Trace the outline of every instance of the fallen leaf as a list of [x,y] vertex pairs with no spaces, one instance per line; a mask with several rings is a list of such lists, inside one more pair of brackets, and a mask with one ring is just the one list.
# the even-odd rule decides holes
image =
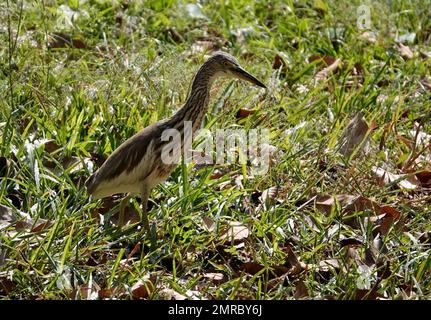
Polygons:
[[203,224],[203,226],[207,231],[211,232],[215,230],[216,226],[216,224],[214,220],[208,217],[204,217],[202,218]]
[[183,43],[184,41],[184,39],[178,31],[173,28],[168,28],[166,31],[168,37],[169,37],[176,43]]
[[234,242],[234,243],[238,243],[243,241],[249,237],[250,232],[248,228],[241,223],[240,222],[232,221],[231,223],[230,221],[227,231],[224,232],[220,238],[220,240]]
[[276,54],[274,58],[274,61],[272,67],[275,70],[280,70],[278,69],[286,70],[287,68],[287,63],[286,63],[284,58],[280,54]]
[[285,246],[281,249],[286,253],[285,262],[286,260],[285,265],[289,268],[289,272],[287,272],[291,275],[294,275],[299,273],[305,270],[309,269],[309,266],[299,260],[295,253],[290,245]]
[[295,284],[295,289],[294,298],[297,299],[308,297],[308,290],[306,286],[304,281],[301,279],[299,279]]
[[261,202],[264,204],[271,201],[275,200],[278,194],[279,188],[275,186],[273,186],[263,191],[260,197]]
[[338,202],[345,214],[356,212],[368,210],[373,212],[377,212],[380,210],[380,206],[374,201],[370,199],[361,196],[357,196],[349,195],[341,194],[343,195],[317,195],[315,198],[315,205],[318,210],[327,214],[331,212],[333,206]]
[[384,169],[379,167],[373,166],[371,171],[376,178],[377,178],[380,185],[385,186],[391,184],[395,182],[399,189],[410,190],[414,190],[420,186],[420,182],[415,176],[411,175],[400,175],[391,173]]
[[375,289],[376,288],[373,288],[369,290],[367,289],[357,289],[355,295],[354,299],[357,300],[376,300],[379,296],[379,295]]
[[7,295],[11,292],[13,291],[16,286],[16,284],[12,281],[9,279],[5,277],[0,277],[0,295]]
[[0,159],[0,178],[5,176],[8,170],[8,165],[9,167],[8,161],[5,157],[1,156]]
[[367,135],[370,130],[369,126],[365,120],[363,112],[359,111],[355,116],[349,123],[343,132],[340,138],[339,143],[340,148],[339,151],[342,155],[347,156],[351,156],[354,151],[357,150],[359,155],[363,155],[368,153],[369,147],[369,135]]
[[317,82],[321,81],[325,81],[329,76],[330,74],[335,73],[338,69],[341,63],[341,58],[340,60],[339,58],[335,60],[333,64],[332,64],[320,71],[315,75],[315,79]]
[[262,271],[265,267],[262,265],[256,262],[245,262],[240,266],[240,270],[243,271],[248,274],[253,275],[254,275]]
[[416,178],[418,179],[422,186],[427,188],[431,188],[431,169],[429,170],[422,170],[420,171],[415,173]]
[[336,57],[328,56],[313,55],[308,59],[309,63],[316,61],[323,62],[326,66],[330,66],[331,65],[338,59],[334,58]]
[[86,49],[88,48],[86,44],[81,40],[77,38],[73,38],[71,35],[63,33],[54,33],[51,37],[51,38],[48,44],[48,48],[53,49],[63,48],[68,47],[80,49]]
[[340,240],[339,242],[341,247],[348,246],[356,246],[363,245],[363,240],[358,239],[350,237],[349,238],[345,238]]
[[257,112],[255,111],[257,110],[249,109],[248,109],[243,108],[239,109],[236,115],[236,118],[239,119],[243,119]]
[[214,284],[218,285],[224,282],[225,281],[225,277],[223,273],[206,273],[202,276],[207,279],[214,283]]
[[186,300],[187,298],[187,296],[181,294],[172,289],[166,288],[165,288],[161,290],[160,289],[159,294],[169,299],[170,300]]
[[52,153],[61,148],[60,147],[54,140],[47,140],[44,144],[45,151],[51,154]]
[[156,280],[156,276],[151,276],[149,279],[145,280],[139,280],[136,284],[132,286],[131,291],[133,299],[144,299],[148,298],[150,294],[154,291],[155,287]]
[[398,51],[402,57],[409,59],[412,59],[414,56],[413,52],[411,50],[408,46],[404,45],[401,43],[400,42],[398,49]]
[[[382,206],[380,213],[378,217],[377,221],[375,221],[377,228],[378,233],[383,236],[386,235],[389,230],[390,230],[391,226],[400,221],[401,215],[401,213],[396,209],[392,207],[388,206]],[[398,227],[401,227],[401,224],[397,224]]]
[[41,232],[51,227],[54,223],[53,221],[42,219],[40,217],[37,221],[37,225],[36,225],[32,228],[30,232]]

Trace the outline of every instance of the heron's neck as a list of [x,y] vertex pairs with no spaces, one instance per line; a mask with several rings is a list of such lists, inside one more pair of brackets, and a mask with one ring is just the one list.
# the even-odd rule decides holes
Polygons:
[[191,92],[184,106],[173,116],[172,121],[173,126],[179,129],[183,127],[185,121],[191,121],[192,123],[193,132],[200,128],[204,116],[208,106],[210,89],[216,75],[211,69],[205,67],[205,65],[200,68],[195,77],[192,86]]

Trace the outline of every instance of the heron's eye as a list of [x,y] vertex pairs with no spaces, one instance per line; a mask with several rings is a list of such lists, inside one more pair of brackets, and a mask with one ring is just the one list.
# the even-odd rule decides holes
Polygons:
[[228,61],[224,61],[223,64],[223,65],[227,67],[231,65],[230,64]]

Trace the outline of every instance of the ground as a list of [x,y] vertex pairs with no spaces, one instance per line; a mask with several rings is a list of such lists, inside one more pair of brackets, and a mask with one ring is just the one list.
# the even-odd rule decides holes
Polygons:
[[[431,299],[431,191],[431,36],[430,1],[247,1],[146,1],[128,0],[10,1],[0,3],[0,69],[0,296],[9,299],[186,299]],[[128,209],[129,224],[121,229],[116,224],[120,196],[97,201],[91,200],[82,183],[126,139],[153,122],[170,116],[185,103],[193,76],[209,54],[219,49],[234,55],[244,68],[268,85],[266,90],[228,79],[218,80],[212,88],[210,106],[203,125],[209,129],[269,129],[269,170],[261,175],[251,173],[250,163],[207,164],[183,163],[151,193],[150,218],[157,232],[157,249],[151,249],[147,240],[144,244],[138,227],[139,199],[133,200]]]

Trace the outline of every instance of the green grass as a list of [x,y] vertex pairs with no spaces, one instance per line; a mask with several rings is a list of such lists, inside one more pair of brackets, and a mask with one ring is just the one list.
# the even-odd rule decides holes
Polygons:
[[[8,164],[0,168],[0,205],[29,214],[36,227],[43,218],[50,222],[44,229],[0,220],[0,297],[7,299],[65,299],[86,298],[90,286],[95,297],[167,299],[164,289],[208,299],[291,299],[301,297],[300,288],[306,287],[305,298],[351,299],[356,298],[431,299],[430,186],[423,185],[413,191],[399,190],[394,183],[381,185],[371,174],[374,165],[396,174],[416,156],[410,171],[431,170],[430,141],[415,144],[414,125],[419,122],[421,132],[430,135],[431,92],[421,82],[431,79],[431,38],[430,1],[375,1],[371,7],[372,28],[377,42],[364,40],[356,24],[359,1],[271,1],[203,1],[201,11],[209,19],[194,19],[186,16],[186,1],[5,1],[0,6],[0,67],[0,155]],[[148,243],[135,248],[140,232],[135,224],[119,230],[110,218],[118,212],[118,197],[112,204],[90,201],[82,182],[117,146],[140,129],[175,112],[185,102],[193,75],[205,58],[211,48],[223,48],[235,56],[245,68],[269,85],[266,93],[247,84],[222,79],[215,83],[205,124],[208,129],[270,128],[271,144],[278,149],[268,174],[242,179],[242,188],[234,181],[245,172],[239,164],[198,167],[179,165],[168,180],[152,191],[150,219],[157,224],[158,249],[151,252]],[[402,217],[377,237],[383,221],[371,222],[374,212],[368,207],[346,213],[342,203],[337,203],[325,214],[311,198],[316,194],[361,196],[396,209]],[[359,110],[377,128],[370,133],[370,152],[364,157],[343,158],[337,151],[340,134]],[[308,60],[313,55],[340,57],[344,66],[324,82],[315,84],[315,74],[325,66]],[[224,241],[221,235],[230,221],[240,222],[250,230],[247,238],[236,242]],[[397,39],[414,32],[414,42],[404,42],[415,54],[411,59],[399,55]],[[60,43],[58,48],[52,47],[54,33],[64,33],[75,39],[75,48]],[[277,199],[258,200],[261,191],[277,186]],[[277,54],[285,58],[286,66],[280,72],[271,68]],[[244,119],[235,118],[241,108],[253,109],[257,112]],[[204,275],[215,272],[223,274],[223,279],[215,282]],[[322,267],[322,261],[337,260],[338,268]],[[173,28],[184,39],[180,43],[168,34]],[[131,294],[139,280],[148,288]],[[204,218],[216,223],[214,231],[205,227]],[[66,19],[67,10],[75,14],[74,19]],[[211,179],[216,172],[224,173],[217,179]],[[139,200],[131,204],[139,212]],[[352,237],[356,244],[345,244]],[[363,290],[361,282],[370,282]],[[358,75],[351,73],[355,65]]]

